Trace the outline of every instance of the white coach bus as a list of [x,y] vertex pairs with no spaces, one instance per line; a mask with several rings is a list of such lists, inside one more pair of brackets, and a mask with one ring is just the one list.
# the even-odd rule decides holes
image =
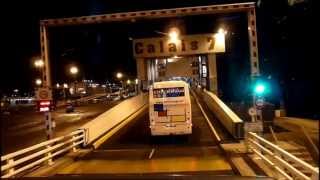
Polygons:
[[191,103],[188,84],[183,81],[165,81],[163,82],[155,82],[149,90],[149,107],[150,127],[152,136],[161,135],[169,135],[192,134],[192,124]]

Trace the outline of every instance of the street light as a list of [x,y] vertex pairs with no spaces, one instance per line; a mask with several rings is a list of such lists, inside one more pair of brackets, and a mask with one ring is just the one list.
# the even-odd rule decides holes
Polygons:
[[70,69],[70,73],[74,75],[76,75],[78,72],[79,71],[77,67],[76,66],[72,66]]
[[168,34],[171,42],[176,43],[179,41],[179,29],[177,28],[171,28]]
[[40,79],[36,79],[35,84],[36,82],[36,85],[40,86],[42,84],[42,80]]
[[138,82],[138,79],[135,79],[135,83],[137,86]]
[[124,76],[123,75],[121,72],[118,72],[116,75],[117,78],[120,79]]
[[35,60],[34,65],[36,68],[40,68],[44,66],[44,63],[42,59],[37,59],[39,60]]
[[[75,76],[77,75],[79,71],[77,67],[75,66],[71,66],[70,69],[70,73]],[[77,92],[76,82],[77,83],[76,79],[75,78],[74,87],[74,94],[78,93]]]
[[127,83],[128,85],[132,83],[131,82],[128,78]]
[[124,89],[124,85],[122,81],[121,80],[122,76],[123,78],[123,74],[120,72],[119,71],[116,75],[116,76],[119,80],[121,83],[122,89],[121,87],[120,93],[120,97],[122,97],[122,93],[124,92],[122,92]]
[[64,83],[63,86],[65,89],[68,88],[68,84]]
[[59,82],[58,84],[57,82],[56,87],[59,88],[60,86]]

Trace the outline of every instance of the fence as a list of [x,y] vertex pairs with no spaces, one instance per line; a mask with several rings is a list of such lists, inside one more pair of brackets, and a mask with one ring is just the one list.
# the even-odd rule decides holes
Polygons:
[[296,157],[288,152],[259,136],[255,133],[249,132],[246,140],[249,150],[253,151],[253,152],[280,174],[278,178],[283,177],[286,179],[293,179],[314,180],[318,180],[319,173],[319,169],[316,167],[314,167]]
[[1,174],[2,174],[1,178],[6,178],[11,177],[36,166],[47,161],[48,165],[53,163],[53,158],[61,154],[70,150],[76,151],[77,146],[85,142],[85,137],[84,130],[77,130],[67,135],[55,138],[27,148],[11,153],[1,157]]

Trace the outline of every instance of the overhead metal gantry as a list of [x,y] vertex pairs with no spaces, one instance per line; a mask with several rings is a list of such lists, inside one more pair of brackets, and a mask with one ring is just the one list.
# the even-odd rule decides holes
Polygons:
[[132,12],[128,12],[107,14],[66,18],[40,20],[40,32],[41,52],[41,56],[45,63],[44,64],[43,83],[45,87],[51,87],[50,69],[49,50],[49,41],[48,28],[55,26],[69,26],[73,25],[96,24],[113,22],[126,21],[133,21],[144,19],[153,19],[174,17],[178,17],[198,15],[218,14],[223,13],[232,13],[243,12],[247,13],[250,54],[251,74],[253,78],[259,75],[259,66],[257,38],[256,23],[255,2],[250,2],[246,3],[242,3],[228,4],[217,5],[201,6],[189,7],[166,9],[155,10],[151,10]]

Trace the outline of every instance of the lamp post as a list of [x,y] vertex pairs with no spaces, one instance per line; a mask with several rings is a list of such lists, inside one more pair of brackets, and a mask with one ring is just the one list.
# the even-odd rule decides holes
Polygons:
[[76,76],[77,75],[79,71],[77,67],[75,66],[71,66],[70,68],[70,72],[72,76],[73,76],[75,81],[74,82],[74,94],[78,93],[77,92],[76,85],[77,81]]
[[63,85],[63,89],[64,99],[66,102],[66,89],[68,88],[68,84],[64,83]]
[[137,79],[135,79],[135,90],[136,96],[138,93],[138,86],[139,80]]
[[120,72],[118,72],[116,75],[117,79],[121,82],[122,89],[123,87],[124,89],[122,80],[123,74]]
[[123,75],[121,72],[118,72],[116,75],[117,79],[120,81],[122,88],[120,91],[120,98],[122,98],[122,92],[124,88],[124,87],[123,83],[121,79],[122,79]]

